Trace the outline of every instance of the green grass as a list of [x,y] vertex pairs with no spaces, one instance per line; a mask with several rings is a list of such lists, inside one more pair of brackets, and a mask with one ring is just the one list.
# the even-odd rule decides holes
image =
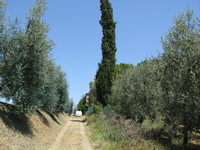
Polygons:
[[115,142],[107,140],[106,139],[106,134],[104,129],[106,128],[107,129],[111,127],[105,126],[105,123],[100,120],[98,115],[93,115],[89,117],[88,120],[87,119],[90,129],[91,133],[91,137],[93,141],[97,144],[96,147],[98,149],[107,150],[111,150],[115,149],[116,150],[121,149],[118,147],[121,147],[120,143]]
[[[153,144],[157,143],[158,145],[162,145],[163,149],[169,150],[167,149],[178,150],[182,149],[189,150],[198,150],[200,149],[200,145],[196,144],[194,144],[190,142],[189,143],[187,146],[183,147],[183,135],[179,132],[176,133],[174,137],[170,140],[170,129],[168,129],[164,126],[163,122],[153,122],[149,120],[145,120],[142,125],[141,128],[141,132],[143,132],[144,136],[144,138],[151,140]],[[193,136],[197,133],[190,133],[190,136]],[[195,141],[198,141],[198,138],[196,138]]]
[[[129,130],[123,130],[130,126],[125,125],[124,123],[120,124],[119,118],[119,120],[113,119],[112,116],[106,117],[102,115],[93,115],[89,117],[88,116],[88,120],[89,128],[91,132],[91,138],[96,144],[96,149],[101,150],[179,150],[183,149],[188,150],[198,150],[200,149],[200,145],[190,143],[188,146],[184,147],[182,145],[182,138],[183,138],[181,134],[178,135],[171,140],[170,139],[169,137],[170,129],[167,130],[164,125],[163,122],[153,122],[150,120],[145,120],[139,127],[136,123],[136,127],[132,128],[129,129],[134,130],[138,131],[137,132],[133,132],[131,138],[130,138],[125,134],[121,132],[127,132],[127,135],[130,134]],[[194,137],[192,140],[197,143],[198,139],[200,139],[200,133],[193,133],[189,135]],[[125,120],[120,120],[122,121],[127,121]],[[123,137],[120,136],[125,136]]]
[[91,132],[91,138],[96,144],[96,149],[103,150],[166,150],[166,148],[160,144],[152,140],[147,140],[142,138],[138,139],[138,137],[134,138],[127,138],[119,140],[114,140],[111,138],[109,138],[109,134],[114,134],[117,136],[118,136],[117,134],[120,134],[120,130],[116,131],[116,129],[113,125],[112,127],[107,125],[100,117],[99,115],[93,115],[88,118],[88,120],[89,128]]

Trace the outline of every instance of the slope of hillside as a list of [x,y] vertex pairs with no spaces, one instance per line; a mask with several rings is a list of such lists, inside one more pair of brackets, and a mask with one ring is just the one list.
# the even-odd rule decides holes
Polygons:
[[65,124],[69,118],[66,114],[61,114],[57,116],[56,116],[52,114],[48,114],[45,112],[39,110],[34,114],[20,115],[13,113],[13,110],[15,110],[15,106],[3,103],[0,103],[0,149],[3,150],[25,150],[29,149],[34,150],[45,150],[49,148],[54,141],[58,134]]

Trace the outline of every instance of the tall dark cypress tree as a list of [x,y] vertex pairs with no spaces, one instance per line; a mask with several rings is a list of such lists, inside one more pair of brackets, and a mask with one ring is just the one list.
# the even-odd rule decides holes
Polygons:
[[100,64],[99,63],[99,68],[96,75],[96,81],[97,95],[97,99],[103,106],[107,106],[109,104],[109,100],[111,93],[112,82],[115,77],[115,66],[116,60],[115,55],[117,48],[116,50],[115,36],[115,32],[116,22],[114,22],[113,17],[113,10],[109,1],[110,0],[100,0],[101,6],[100,6],[102,14],[100,22],[101,25],[103,30],[103,35],[101,49],[102,47],[102,60]]

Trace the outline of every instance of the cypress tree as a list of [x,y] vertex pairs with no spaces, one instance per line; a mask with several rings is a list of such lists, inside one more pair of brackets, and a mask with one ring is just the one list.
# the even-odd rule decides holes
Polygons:
[[103,31],[102,30],[103,35],[101,49],[102,47],[102,60],[100,64],[99,63],[99,68],[96,75],[96,81],[97,95],[97,99],[103,106],[107,106],[109,104],[109,100],[111,93],[112,81],[115,77],[115,66],[116,60],[115,55],[117,48],[116,50],[115,36],[115,32],[116,22],[114,22],[113,17],[113,10],[110,2],[108,1],[110,0],[100,0],[101,5],[100,6],[100,7],[102,14],[101,18],[100,23],[102,27]]

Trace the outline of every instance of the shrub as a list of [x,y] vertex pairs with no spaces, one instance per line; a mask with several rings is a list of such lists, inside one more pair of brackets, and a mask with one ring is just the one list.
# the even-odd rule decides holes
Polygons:
[[128,69],[121,77],[115,80],[112,89],[112,96],[114,108],[115,111],[121,115],[126,116],[126,118],[129,118],[139,122],[142,123],[145,118],[146,117],[150,117],[151,119],[155,119],[158,114],[160,107],[160,102],[159,104],[161,93],[160,82],[159,82],[157,73],[158,71],[158,61],[157,59],[153,59],[151,60],[147,60],[141,63],[136,67]]
[[[138,126],[135,121],[134,121],[130,119],[125,119],[125,117],[118,115],[111,113],[113,114],[107,115],[109,116],[101,115],[100,118],[101,120],[106,122],[105,123],[107,128],[104,129],[106,134],[106,138],[109,140],[116,141],[122,141],[126,143],[126,141],[130,142],[129,140],[131,139],[135,139],[132,142],[137,143],[139,140],[141,136],[137,131],[138,131]],[[130,145],[132,144],[134,143],[130,143]]]

